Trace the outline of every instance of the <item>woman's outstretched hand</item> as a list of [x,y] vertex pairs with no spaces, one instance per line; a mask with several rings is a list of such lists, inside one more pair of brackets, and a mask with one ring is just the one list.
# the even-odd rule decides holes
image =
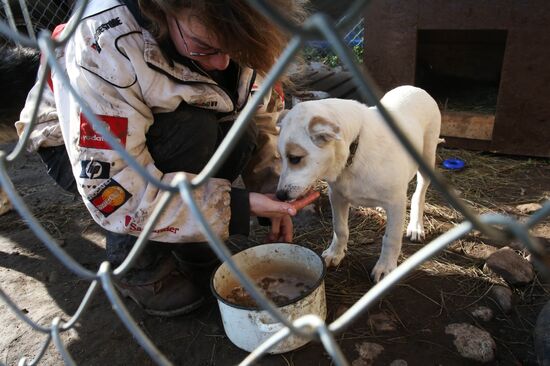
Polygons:
[[318,191],[302,199],[291,202],[286,202],[277,200],[274,194],[264,194],[251,192],[249,196],[250,206],[251,213],[256,216],[265,217],[271,219],[271,228],[267,238],[268,242],[292,242],[293,236],[293,225],[291,217],[295,215],[302,208],[313,202],[319,195]]
[[277,200],[273,194],[263,194],[251,192],[249,196],[250,204],[250,208],[252,215],[269,218],[271,221],[271,227],[267,237],[267,242],[292,242],[293,234],[293,226],[291,216],[294,216],[297,212],[296,208],[290,203]]

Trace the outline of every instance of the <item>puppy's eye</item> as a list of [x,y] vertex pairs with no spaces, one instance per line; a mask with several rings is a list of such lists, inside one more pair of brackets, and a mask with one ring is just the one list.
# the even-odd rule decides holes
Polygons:
[[289,154],[288,159],[289,163],[293,165],[299,164],[302,158],[303,157],[290,155]]

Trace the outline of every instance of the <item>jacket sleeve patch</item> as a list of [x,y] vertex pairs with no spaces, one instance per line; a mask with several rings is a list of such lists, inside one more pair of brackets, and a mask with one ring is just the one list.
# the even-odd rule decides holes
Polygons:
[[98,27],[96,29],[94,33],[94,38],[95,42],[92,44],[92,48],[96,50],[99,54],[102,51],[101,47],[99,43],[99,39],[101,34],[106,31],[113,28],[120,26],[122,23],[119,17],[118,17],[111,19],[105,23],[102,24]]
[[[112,150],[112,148],[106,141],[101,134],[97,133],[93,128],[92,125],[82,113],[80,115],[80,131],[79,146],[83,147],[101,149]],[[128,128],[128,119],[123,117],[101,115],[97,115],[98,119],[106,123],[109,130],[119,141],[125,148],[126,145],[126,140]]]
[[111,163],[95,160],[82,160],[81,163],[81,169],[80,178],[93,179],[106,179],[110,178],[110,169]]
[[[132,217],[126,214],[125,219],[125,226],[128,227],[131,232],[140,233],[144,230],[143,226],[136,222],[134,222]],[[170,226],[166,226],[168,227],[159,228],[152,230],[152,233],[157,234],[169,232],[175,234],[180,230],[178,227]],[[142,220],[137,220],[140,221]]]
[[98,188],[92,195],[88,196],[88,199],[106,218],[126,203],[132,196],[132,195],[117,182],[113,179],[109,179]]

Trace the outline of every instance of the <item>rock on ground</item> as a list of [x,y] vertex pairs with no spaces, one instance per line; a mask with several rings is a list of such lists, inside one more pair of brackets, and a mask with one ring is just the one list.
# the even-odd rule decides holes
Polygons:
[[408,364],[405,360],[401,359],[396,359],[390,363],[390,366],[408,366]]
[[535,350],[537,358],[539,365],[546,366],[550,365],[550,300],[543,308],[539,314],[536,323],[534,331],[534,340]]
[[472,325],[465,323],[455,323],[453,324],[449,324],[445,329],[445,333],[453,335],[455,338],[453,342],[461,356],[481,362],[489,362],[493,360],[495,356],[496,344],[491,335],[487,332]]
[[516,206],[516,209],[523,214],[531,214],[542,208],[542,205],[538,203],[526,203],[528,204],[523,204]]
[[491,296],[498,304],[501,308],[504,313],[508,313],[512,310],[513,302],[513,294],[510,288],[503,286],[495,285],[491,290]]
[[500,276],[508,283],[514,285],[523,285],[531,282],[534,277],[534,272],[533,265],[524,258],[519,255],[512,249],[506,247],[500,249],[487,258],[486,264],[489,270]]
[[369,326],[378,332],[384,332],[393,331],[397,330],[395,318],[389,314],[385,312],[374,314],[369,315],[369,320],[368,318]]
[[12,210],[13,208],[11,202],[8,197],[6,192],[1,188],[0,189],[0,215],[2,215]]
[[490,321],[493,317],[493,311],[489,308],[484,306],[480,306],[472,310],[471,314],[475,317],[484,321]]
[[352,366],[369,366],[373,365],[374,360],[384,351],[384,347],[380,344],[368,342],[364,342],[360,344],[356,344],[355,348],[359,354],[360,357],[352,362]]

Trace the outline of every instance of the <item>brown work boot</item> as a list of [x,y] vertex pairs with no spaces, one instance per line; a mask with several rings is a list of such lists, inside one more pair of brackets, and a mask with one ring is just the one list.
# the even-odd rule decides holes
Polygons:
[[213,251],[209,247],[208,243],[192,243],[188,244],[184,244],[172,250],[172,254],[175,259],[179,269],[183,271],[196,270],[200,271],[203,270],[212,270],[221,263],[219,259]]
[[168,317],[186,314],[198,308],[203,303],[204,298],[200,292],[187,276],[187,275],[177,270],[176,264],[172,256],[165,256],[157,260],[154,265],[147,269],[132,270],[122,278],[116,281],[117,288],[122,295],[130,298],[136,302],[147,314],[158,316]]

